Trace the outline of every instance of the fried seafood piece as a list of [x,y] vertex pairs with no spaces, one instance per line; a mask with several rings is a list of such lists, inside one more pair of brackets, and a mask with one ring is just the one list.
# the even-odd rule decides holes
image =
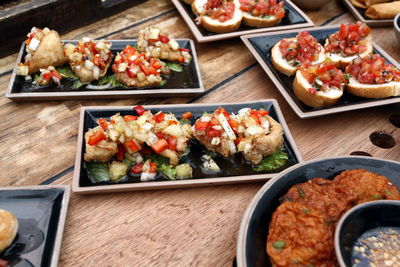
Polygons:
[[110,51],[111,43],[104,40],[104,39],[97,41],[84,37],[76,46],[70,43],[66,44],[64,50],[69,62],[71,68],[74,72],[79,78],[82,83],[88,83],[92,81],[97,80],[105,75],[111,63],[113,56],[112,52]]
[[118,152],[118,148],[117,143],[111,140],[100,126],[90,129],[85,134],[85,148],[86,148],[84,156],[84,160],[88,162],[91,161],[107,162],[109,160]]
[[356,196],[356,204],[358,204],[379,199],[400,200],[400,194],[396,186],[392,184],[389,179],[381,175],[368,171],[364,169],[357,169],[351,170],[344,171],[334,178],[334,182],[337,187],[343,190],[352,191]]
[[291,202],[283,202],[273,214],[269,228],[269,233],[267,239],[267,252],[272,261],[275,266],[336,266],[334,259],[334,249],[333,238],[334,228],[325,223],[325,216],[318,211],[303,204]]
[[48,29],[47,27],[43,29],[33,27],[28,35],[28,39],[26,41],[26,50],[27,54],[24,59],[25,63],[20,63],[18,69],[18,75],[26,76],[39,71],[39,69],[45,69],[51,66],[58,66],[66,63],[67,59],[64,54],[64,46],[57,32],[53,30]]
[[161,74],[168,75],[170,72],[165,63],[153,57],[148,56],[144,53],[140,53],[134,48],[128,45],[127,45],[122,52],[118,53],[113,64],[112,68],[115,73],[117,81],[118,81],[130,87],[147,87],[159,85],[163,80]]
[[341,187],[337,187],[335,183],[330,180],[321,178],[314,178],[304,183],[298,184],[290,188],[287,194],[282,197],[282,201],[288,201],[303,204],[325,215],[325,223],[334,223],[338,221],[343,214],[353,206],[356,200],[356,194]]
[[239,137],[237,141],[238,151],[242,152],[246,161],[250,162],[256,166],[263,158],[272,154],[281,148],[284,142],[282,126],[270,116],[268,115],[268,111],[261,109],[259,110],[241,109],[236,117],[238,124],[237,128],[233,127],[234,131],[236,131]]
[[[5,249],[11,245],[17,234],[19,225],[18,221],[15,215],[12,213],[8,211],[1,209],[0,210],[0,253],[4,251]],[[7,263],[6,266],[8,266]]]
[[192,58],[189,49],[181,48],[176,40],[165,35],[162,35],[161,30],[157,27],[153,26],[144,29],[139,32],[138,43],[137,42],[139,52],[144,53],[149,56],[170,61],[177,61],[181,63],[189,63]]
[[224,108],[219,108],[212,114],[206,114],[197,120],[194,126],[194,137],[208,149],[217,152],[226,158],[238,152],[242,152],[246,161],[256,165],[266,156],[270,155],[282,147],[283,141],[283,132],[280,124],[270,117],[265,109],[255,110],[248,108],[241,109],[237,115],[228,113]]
[[62,77],[54,67],[55,66],[49,66],[48,68],[44,69],[40,69],[40,73],[39,78],[35,81],[33,82],[40,86],[44,86],[49,84],[52,82],[57,83],[55,84],[60,85]]

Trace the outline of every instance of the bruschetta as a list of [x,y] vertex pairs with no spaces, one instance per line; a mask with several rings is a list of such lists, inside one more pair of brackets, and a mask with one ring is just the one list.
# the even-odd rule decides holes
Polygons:
[[74,72],[79,78],[82,83],[88,83],[95,80],[98,80],[106,74],[109,67],[111,63],[113,56],[112,52],[110,51],[111,43],[103,39],[98,41],[92,40],[85,37],[75,45],[70,43],[66,44],[64,50],[69,62],[71,68]]
[[64,54],[64,46],[57,32],[56,31],[45,28],[43,30],[39,28],[33,27],[28,35],[28,39],[25,41],[26,45],[26,50],[27,54],[24,59],[25,63],[19,64],[17,74],[19,75],[26,76],[30,74],[35,73],[39,71],[39,69],[45,69],[51,66],[58,66],[66,63],[67,59]]
[[312,107],[321,107],[333,105],[338,101],[343,94],[344,85],[346,81],[345,76],[341,70],[337,69],[334,62],[326,62],[304,68],[302,68],[297,71],[293,86],[294,93],[298,99],[306,105]]
[[271,52],[272,62],[275,68],[282,73],[289,76],[294,75],[300,66],[306,66],[319,63],[325,60],[325,56],[324,49],[321,44],[319,44],[317,40],[306,31],[300,33],[294,38],[284,39],[280,41],[272,48]]
[[279,123],[274,120],[268,115],[268,111],[262,109],[258,110],[253,110],[249,108],[242,109],[236,114],[230,114],[223,108],[219,108],[213,113],[204,115],[197,120],[193,127],[193,136],[209,150],[219,153],[224,157],[228,157],[236,153],[242,153],[246,161],[256,166],[264,157],[272,154],[279,149],[280,149],[283,143],[283,132]]
[[127,86],[132,87],[147,87],[159,85],[163,80],[160,74],[167,74],[169,73],[167,68],[163,62],[155,58],[151,57],[147,57],[145,53],[139,53],[136,49],[131,46],[127,45],[122,52],[118,53],[112,66],[112,70],[113,70],[116,76],[116,80],[122,83]]
[[258,28],[263,27],[267,27],[272,26],[278,24],[285,15],[284,2],[282,1],[278,3],[277,0],[239,0],[240,4],[240,8],[243,12],[243,16],[242,23],[245,25]]
[[193,12],[197,15],[196,22],[207,30],[211,32],[220,33],[231,32],[239,28],[243,17],[243,13],[240,9],[240,5],[239,0],[195,0],[192,4],[192,8]]
[[365,24],[361,22],[356,23],[342,24],[341,23],[340,30],[334,33],[327,38],[325,44],[325,48],[326,54],[332,61],[337,63],[341,67],[343,68],[349,64],[353,60],[358,57],[365,57],[373,53],[372,39],[370,35],[371,29]]
[[389,64],[385,64],[385,59],[376,54],[374,54],[364,58],[357,58],[348,65],[345,72],[349,81],[347,87],[347,91],[352,94],[360,97],[371,98],[383,98],[400,95],[400,70]]
[[144,29],[140,31],[137,44],[139,52],[145,53],[148,57],[149,56],[160,59],[171,61],[177,61],[181,63],[189,63],[192,57],[191,57],[189,49],[181,48],[176,40],[165,35],[161,31],[158,27],[153,26]]

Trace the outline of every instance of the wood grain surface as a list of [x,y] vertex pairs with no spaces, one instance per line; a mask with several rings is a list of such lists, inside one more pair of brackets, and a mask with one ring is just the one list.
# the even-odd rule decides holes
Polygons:
[[[372,144],[368,136],[375,131],[386,131],[400,143],[400,129],[389,123],[389,115],[400,112],[400,105],[392,105],[303,120],[297,117],[239,38],[211,43],[196,44],[202,76],[206,92],[196,98],[172,98],[108,100],[29,102],[15,102],[3,97],[10,77],[10,70],[14,67],[16,54],[0,59],[0,111],[2,115],[0,137],[1,162],[0,185],[71,184],[76,145],[80,107],[92,105],[134,105],[138,103],[153,104],[232,102],[270,98],[277,99],[290,129],[304,159],[318,158],[349,154],[354,151],[363,151],[380,158],[400,160],[399,143],[392,149],[382,149]],[[236,252],[236,238],[242,215],[247,205],[262,184],[256,183],[213,187],[83,196],[72,194],[60,257],[60,266],[231,266]],[[142,27],[155,24],[174,37],[193,38],[187,26],[168,0],[149,0],[126,11],[63,35],[62,39],[77,39],[83,37],[118,39],[134,38]],[[336,24],[355,21],[353,17],[344,7],[340,1],[332,1],[318,11],[306,12],[316,25]],[[400,48],[392,27],[373,28],[373,39],[396,60],[400,60]]]

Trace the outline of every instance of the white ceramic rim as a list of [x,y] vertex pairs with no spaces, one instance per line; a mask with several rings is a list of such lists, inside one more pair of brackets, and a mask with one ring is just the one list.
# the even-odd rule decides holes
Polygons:
[[374,201],[360,204],[355,206],[346,212],[341,218],[336,226],[335,230],[334,241],[335,251],[336,257],[338,262],[341,267],[347,267],[345,263],[344,264],[343,256],[341,252],[339,240],[339,234],[342,227],[343,223],[347,218],[349,216],[355,212],[368,207],[383,204],[389,204],[389,205],[393,204],[397,206],[400,206],[400,201],[394,200],[378,200]]
[[389,162],[399,164],[398,161],[384,159],[380,158],[365,156],[339,156],[335,157],[323,158],[301,162],[283,171],[278,175],[270,180],[265,184],[262,187],[256,194],[250,202],[245,211],[243,215],[238,234],[237,242],[236,257],[237,267],[247,267],[246,256],[246,245],[245,247],[246,234],[248,230],[250,216],[253,212],[260,199],[269,188],[279,179],[288,173],[298,168],[309,164],[328,160],[341,159],[353,159],[357,158],[361,160],[366,159],[372,159],[378,161],[385,162]]
[[400,20],[400,13],[396,15],[393,21],[395,30],[400,34],[400,29],[398,21]]

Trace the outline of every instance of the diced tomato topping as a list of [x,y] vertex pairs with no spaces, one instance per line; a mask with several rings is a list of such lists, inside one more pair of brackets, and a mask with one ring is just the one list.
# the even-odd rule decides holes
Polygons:
[[115,120],[110,120],[110,124],[114,125],[115,124]]
[[138,117],[137,116],[129,115],[125,115],[124,118],[125,121],[134,121],[138,119]]
[[222,129],[220,130],[215,129],[211,127],[210,127],[207,132],[207,135],[210,137],[218,137],[222,135]]
[[309,93],[314,94],[318,93],[317,92],[315,88],[309,88],[307,89]]
[[202,120],[197,120],[194,126],[195,130],[198,131],[206,131],[210,124],[210,122],[209,121],[205,122],[201,121]]
[[176,150],[177,148],[177,138],[173,136],[169,136],[167,140],[168,142],[168,149],[172,150]]
[[212,0],[208,0],[204,7],[205,7],[205,9],[206,15],[214,19],[218,19],[220,22],[224,22],[232,18],[234,14],[235,9],[235,5],[233,1]]
[[124,158],[124,157],[126,150],[124,146],[125,145],[119,144],[118,145],[118,150],[116,155],[116,159],[119,160],[123,160]]
[[259,110],[258,112],[260,116],[265,116],[269,114],[269,111],[263,110]]
[[158,138],[161,139],[165,139],[166,135],[162,132],[157,132],[155,133]]
[[243,140],[245,139],[242,137],[240,137],[236,139],[235,138],[234,143],[237,145]]
[[276,0],[239,0],[240,4],[241,4],[240,9],[245,12],[251,13],[251,15],[256,16],[274,16],[279,19],[283,18],[285,14],[284,8],[284,2],[282,1],[278,3]]
[[168,146],[168,142],[164,139],[159,139],[158,141],[154,143],[151,147],[155,152],[159,154],[160,153],[165,150]]
[[128,141],[124,143],[125,148],[131,153],[132,153],[136,152],[140,150],[140,146],[135,142],[135,140],[131,139],[133,140]]
[[178,124],[178,122],[174,120],[168,120],[168,125],[169,125],[176,124],[174,125]]
[[142,162],[140,163],[139,163],[133,166],[130,170],[130,172],[134,174],[138,174],[142,172],[142,170],[144,163]]
[[43,74],[43,79],[48,80],[50,80],[52,76],[52,73],[51,72],[47,72]]
[[155,162],[150,162],[149,164],[149,168],[148,172],[152,173],[156,173],[157,169],[157,166]]
[[346,82],[343,72],[335,67],[335,63],[329,62],[324,63],[320,63],[316,65],[305,68],[301,68],[300,70],[304,76],[312,86],[306,90],[312,94],[314,94],[319,91],[325,91],[329,89],[334,87],[337,89],[341,89],[343,84]]
[[185,60],[184,56],[180,56],[178,59],[178,60],[180,63],[184,63],[185,61]]
[[192,118],[193,116],[191,112],[185,112],[182,116],[183,119],[187,119],[187,120]]
[[341,24],[339,31],[334,33],[328,37],[329,42],[325,46],[326,51],[334,53],[339,53],[345,56],[350,56],[361,53],[366,51],[365,38],[370,34],[371,30],[367,25],[361,22],[353,23]]
[[62,79],[62,76],[58,73],[59,72],[55,70],[53,71],[52,72],[52,76],[60,80]]
[[162,122],[164,120],[165,116],[166,115],[162,112],[159,113],[153,116],[153,120],[157,122],[158,123]]
[[178,50],[182,52],[190,52],[190,50],[185,48],[179,48]]
[[221,114],[221,113],[226,117],[228,118],[230,115],[226,110],[225,108],[220,107],[215,111],[217,114]]
[[107,120],[103,118],[100,118],[98,121],[99,125],[104,129],[102,130],[107,130],[108,128]]
[[255,123],[261,124],[261,122],[257,113],[252,113],[252,111],[250,111],[250,117],[252,118],[257,122]]
[[151,64],[152,67],[157,70],[158,69],[162,68],[162,66],[159,60],[154,60],[152,59],[150,64]]
[[90,146],[94,146],[95,145],[101,141],[106,139],[107,138],[103,130],[99,130],[95,132],[89,137],[88,143]]
[[236,131],[237,133],[238,127],[239,125],[237,121],[235,120],[230,119],[228,122],[231,127],[235,133]]
[[142,105],[137,105],[139,106],[136,106],[133,108],[136,113],[140,116],[143,115],[144,112],[146,111]]
[[2,260],[4,259],[0,259],[0,267],[7,267],[8,265],[8,261]]
[[159,38],[162,43],[168,43],[169,42],[169,38],[166,36],[164,36],[160,35]]

